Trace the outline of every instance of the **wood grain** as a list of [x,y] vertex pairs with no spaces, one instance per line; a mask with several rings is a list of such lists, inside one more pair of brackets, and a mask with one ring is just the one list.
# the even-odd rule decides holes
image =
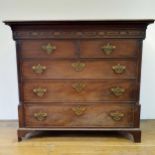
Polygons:
[[[136,72],[136,62],[133,60],[104,60],[106,61],[100,60],[89,60],[85,59],[87,60],[51,60],[53,61],[47,60],[35,60],[23,61],[22,64],[22,75],[24,79],[134,79],[137,77]],[[46,70],[42,72],[44,73],[39,74],[35,73],[32,69],[32,66],[34,66],[38,65],[39,64],[46,67]],[[119,74],[115,73],[112,68],[113,66],[117,65],[119,64],[126,67],[125,71],[123,73]],[[71,65],[78,62],[82,63],[86,66],[80,71],[76,71],[76,69]]]
[[[81,45],[81,52],[80,56],[83,58],[110,58],[121,58],[132,57],[136,57],[138,56],[138,52],[139,44],[137,40],[135,39],[105,39],[101,40],[85,40],[81,41],[80,47]],[[111,54],[108,55],[104,54],[104,53],[101,48],[106,45],[108,44],[108,43],[116,47]]]
[[[70,41],[64,40],[59,41],[55,40],[25,40],[21,42],[21,54],[22,58],[54,58],[75,58],[76,56],[76,42],[73,40]],[[50,43],[52,45],[53,45],[57,48],[51,54],[47,54],[42,48],[42,46],[48,45]]]
[[[72,108],[76,108],[80,105],[69,105],[64,106],[54,105],[48,106],[38,105],[32,104],[34,105],[26,105],[24,109],[25,109],[26,128],[27,127],[77,127],[117,127],[133,127],[133,121],[134,117],[133,113],[134,109],[134,106],[129,104],[129,105],[120,106],[120,104],[103,104],[105,105],[99,104],[85,105],[81,105],[80,106],[85,108],[85,111],[80,115],[76,115],[76,114],[72,109]],[[110,116],[110,112],[114,112],[112,111],[117,111],[122,113],[125,115],[124,116],[121,120],[117,121],[113,120]],[[36,112],[43,112],[47,113],[47,117],[44,121],[39,121],[34,117],[34,113],[38,113]]]
[[[39,81],[25,81],[23,84],[23,90],[24,96],[23,101],[42,101],[40,102],[45,101],[54,102],[58,101],[63,102],[86,101],[84,102],[98,101],[102,101],[106,100],[111,101],[135,101],[136,99],[136,91],[135,80],[124,81],[118,80],[113,80],[109,81],[105,80],[104,81],[100,81],[94,80],[96,81],[86,80],[76,80],[62,81],[57,80],[49,81],[41,81],[37,80]],[[116,96],[111,92],[111,88],[116,87],[118,86],[126,90],[125,91],[121,96]],[[39,87],[47,89],[47,92],[42,97],[38,97],[33,91],[34,88],[38,88]],[[73,89],[73,84],[78,84],[79,82],[85,85],[85,87],[79,92],[78,93],[74,87]]]

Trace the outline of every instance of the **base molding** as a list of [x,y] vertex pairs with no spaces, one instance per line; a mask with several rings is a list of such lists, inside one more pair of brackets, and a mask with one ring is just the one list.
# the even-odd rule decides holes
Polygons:
[[23,139],[26,135],[31,133],[32,134],[38,131],[44,132],[49,131],[63,132],[64,131],[80,131],[80,132],[84,131],[88,131],[97,132],[97,131],[104,132],[118,132],[122,135],[128,138],[133,140],[134,142],[139,143],[141,142],[141,130],[138,128],[20,128],[17,130],[18,140],[18,141],[22,141],[22,137]]

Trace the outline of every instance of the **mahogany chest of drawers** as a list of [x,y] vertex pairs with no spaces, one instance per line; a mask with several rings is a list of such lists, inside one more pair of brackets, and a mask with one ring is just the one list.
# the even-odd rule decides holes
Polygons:
[[140,117],[140,106],[139,102],[141,63],[142,49],[142,42],[145,37],[146,26],[154,20],[111,20],[107,21],[5,21],[5,23],[11,26],[13,33],[13,38],[16,42],[19,91],[19,119],[18,140],[20,141],[28,132],[40,130],[43,131],[51,130],[86,131],[121,131],[133,135],[134,141],[141,142],[141,132],[139,127]]

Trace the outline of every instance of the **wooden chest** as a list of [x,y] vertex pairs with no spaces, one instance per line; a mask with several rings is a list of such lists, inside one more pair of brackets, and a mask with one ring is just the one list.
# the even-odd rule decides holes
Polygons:
[[5,23],[11,26],[13,33],[13,38],[16,42],[19,91],[19,119],[18,140],[20,141],[26,133],[39,130],[44,131],[50,130],[87,131],[119,131],[132,134],[135,142],[141,142],[141,132],[139,128],[140,116],[140,106],[139,102],[141,63],[142,49],[142,42],[145,37],[146,26],[154,20],[110,20],[108,21],[5,21]]

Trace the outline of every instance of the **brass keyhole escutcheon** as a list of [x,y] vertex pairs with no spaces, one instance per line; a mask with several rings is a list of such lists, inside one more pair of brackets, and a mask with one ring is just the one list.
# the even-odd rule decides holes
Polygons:
[[116,96],[120,96],[124,94],[125,93],[125,89],[118,86],[116,87],[114,87],[110,89],[112,93]]
[[56,46],[49,43],[47,45],[43,45],[42,48],[47,54],[51,54],[52,53],[56,50]]
[[44,96],[47,91],[47,89],[39,87],[38,88],[34,88],[33,90],[33,94],[34,93],[39,97],[40,97]]
[[124,117],[124,113],[117,111],[113,112],[112,112],[109,114],[111,118],[115,121],[119,121]]
[[112,68],[113,72],[117,74],[121,74],[125,72],[126,70],[126,66],[120,64],[116,64],[118,65],[112,66]]
[[44,121],[47,117],[47,113],[43,112],[36,112],[38,113],[34,113],[35,120],[36,119],[39,121]]
[[74,113],[78,116],[83,115],[86,110],[86,107],[80,106],[76,106],[78,107],[73,107],[72,109]]
[[46,70],[46,66],[43,66],[39,64],[32,66],[32,68],[33,72],[37,74],[41,74]]
[[105,53],[103,54],[110,55],[116,48],[116,46],[112,45],[109,43],[107,43],[107,44],[101,47],[101,50]]
[[86,66],[85,63],[83,63],[79,61],[78,61],[74,63],[72,63],[72,67],[73,67],[75,71],[79,72],[83,70],[85,67]]
[[78,93],[82,92],[86,85],[85,84],[81,82],[77,82],[77,83],[72,84],[72,86]]

